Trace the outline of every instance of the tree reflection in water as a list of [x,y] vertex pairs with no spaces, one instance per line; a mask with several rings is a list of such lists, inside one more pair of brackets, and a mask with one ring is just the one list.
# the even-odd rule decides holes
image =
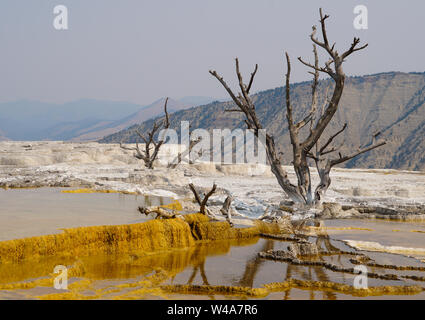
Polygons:
[[[247,260],[241,277],[233,281],[233,286],[247,287],[254,288],[254,282],[261,268],[267,261],[259,257],[258,253],[273,250],[278,240],[264,239],[264,244]],[[286,267],[286,273],[283,279],[276,279],[276,282],[289,280],[292,278],[299,278],[306,280],[328,282],[331,280],[329,276],[326,272],[323,267],[313,266],[305,266],[293,265],[289,263],[283,263]],[[210,285],[205,269],[205,265],[208,255],[201,258],[202,253],[194,251],[194,255],[198,256],[197,262],[193,265],[193,269],[187,282],[188,285],[192,285],[198,273],[200,274],[203,285]],[[339,249],[332,244],[329,235],[325,234],[315,235],[317,247],[322,249],[331,255],[337,255],[338,263],[342,265],[341,258]],[[334,292],[326,291],[322,291],[322,299],[335,300],[337,297]],[[291,291],[294,289],[287,289],[284,294],[283,299],[287,300],[291,298]],[[308,297],[312,300],[318,298],[314,292],[318,290],[311,289]],[[311,237],[298,233],[298,237],[307,240]],[[215,299],[215,295],[208,295],[210,299]],[[324,260],[324,257],[318,255],[317,259]]]

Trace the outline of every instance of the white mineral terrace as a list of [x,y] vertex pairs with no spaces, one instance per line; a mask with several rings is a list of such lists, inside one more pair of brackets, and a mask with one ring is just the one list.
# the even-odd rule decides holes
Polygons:
[[[173,170],[167,169],[166,164],[170,162],[177,156],[180,146],[166,144],[160,149],[159,162],[154,170],[145,169],[142,162],[133,157],[133,151],[123,150],[116,144],[49,142],[7,142],[0,142],[0,184],[14,186],[62,186],[79,187],[83,185],[99,189],[109,189],[163,196],[181,197],[190,194],[187,185],[191,182],[200,187],[210,188],[214,182],[221,188],[235,195],[235,204],[248,207],[253,212],[259,212],[271,203],[278,203],[284,199],[284,195],[267,165],[258,164],[224,164],[200,162],[191,165],[183,163]],[[332,183],[325,197],[324,202],[358,203],[372,205],[425,204],[425,172],[400,171],[385,169],[345,169],[335,168],[331,173]],[[291,180],[295,182],[292,166],[286,168]],[[314,168],[312,168],[313,183],[317,183],[318,179]]]

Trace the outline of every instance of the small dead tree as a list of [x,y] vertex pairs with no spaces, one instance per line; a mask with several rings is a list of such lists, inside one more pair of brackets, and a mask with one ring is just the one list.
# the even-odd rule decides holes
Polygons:
[[122,149],[135,151],[134,156],[135,157],[140,160],[143,160],[146,168],[153,169],[153,165],[158,156],[158,152],[165,141],[165,134],[161,136],[158,136],[158,142],[155,142],[154,138],[157,132],[163,129],[165,130],[169,128],[170,124],[167,109],[168,98],[166,98],[164,106],[165,118],[160,124],[154,121],[152,129],[148,134],[147,138],[141,133],[136,128],[136,132],[140,138],[144,141],[145,145],[145,150],[141,151],[137,142],[136,143],[136,147],[134,148],[124,146],[121,141],[120,146]]
[[231,208],[231,204],[235,197],[228,195],[223,203],[222,208],[219,210],[214,212],[209,208],[207,206],[208,199],[216,192],[217,185],[214,183],[212,188],[209,192],[205,193],[202,199],[195,187],[191,182],[189,187],[194,195],[196,201],[200,207],[200,213],[206,215],[213,220],[222,221],[222,217],[219,216],[219,214],[223,215],[228,223],[232,226],[234,225],[232,218],[232,214],[234,216],[240,217],[246,220],[256,220],[246,216],[236,211]]
[[[201,137],[196,138],[198,139],[191,140],[193,139],[190,140],[188,148],[183,151],[184,152],[179,152],[175,159],[170,163],[168,164],[168,168],[174,169],[175,168],[180,164],[185,157],[189,158],[188,162],[190,163],[188,164],[193,164],[196,159],[201,156],[204,151],[200,150],[198,154],[195,154],[195,158],[193,159],[191,158],[192,154],[192,150],[198,143],[202,141]],[[193,137],[190,131],[190,126],[189,128],[189,137]]]
[[[266,134],[266,152],[272,171],[285,193],[295,202],[310,205],[320,202],[322,196],[329,186],[331,181],[329,175],[332,167],[385,144],[385,141],[378,142],[374,141],[378,134],[374,135],[371,143],[348,155],[343,155],[339,151],[339,157],[334,159],[323,157],[336,151],[340,148],[335,147],[328,149],[335,138],[346,129],[346,124],[321,147],[317,143],[338,109],[339,103],[343,92],[345,77],[342,66],[344,61],[353,53],[366,48],[368,44],[358,47],[360,39],[355,37],[350,48],[341,54],[335,50],[335,43],[331,46],[328,39],[325,21],[330,17],[322,13],[320,8],[320,18],[321,32],[323,40],[321,42],[316,36],[317,29],[315,25],[309,39],[313,42],[314,64],[305,61],[300,57],[298,58],[301,63],[312,69],[311,74],[313,75],[311,108],[307,115],[297,123],[294,119],[290,95],[290,84],[291,64],[289,56],[286,52],[287,71],[286,78],[286,115],[293,152],[293,165],[298,181],[297,185],[292,184],[288,178],[287,172],[281,167],[281,159],[276,150],[273,136]],[[248,85],[244,83],[239,67],[239,61],[236,57],[236,73],[239,81],[240,93],[236,96],[217,71],[209,71],[224,87],[238,108],[226,111],[239,112],[244,113],[246,126],[258,137],[259,130],[263,128],[257,116],[254,103],[249,95],[258,66],[257,64],[251,75]],[[316,121],[317,109],[317,90],[319,73],[324,73],[330,76],[334,83],[333,94],[329,101],[324,106],[320,115]],[[313,193],[311,182],[310,170],[308,164],[308,158],[314,159],[320,178],[320,183]],[[317,46],[325,50],[330,59],[320,68],[317,50]],[[301,140],[300,130],[307,126],[310,123],[308,135],[305,139]],[[311,152],[316,147],[316,153]]]
[[156,214],[155,218],[153,219],[165,219],[182,218],[182,215],[179,214],[174,211],[170,212],[164,208],[160,207],[161,206],[157,206],[155,207],[149,207],[151,208],[143,207],[138,207],[138,211],[143,215],[149,216],[151,214]]
[[204,194],[204,196],[201,201],[201,198],[195,187],[191,182],[189,186],[191,190],[194,195],[195,199],[199,205],[200,207],[200,213],[213,217],[214,215],[207,207],[207,203],[209,198],[215,193],[217,186],[215,183],[212,188],[208,193]]

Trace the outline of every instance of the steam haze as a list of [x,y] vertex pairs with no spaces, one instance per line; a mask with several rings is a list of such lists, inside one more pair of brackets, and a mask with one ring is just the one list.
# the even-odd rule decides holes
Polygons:
[[[345,66],[346,75],[360,75],[391,71],[425,71],[423,31],[425,27],[425,3],[421,1],[340,1],[216,0],[212,1],[184,0],[139,1],[83,0],[30,1],[14,0],[3,0],[0,5],[0,102],[24,99],[61,103],[83,98],[122,101],[145,105],[161,97],[208,96],[223,98],[225,94],[219,84],[207,72],[212,68],[223,74],[230,84],[235,85],[234,58],[238,56],[245,75],[250,73],[255,63],[260,64],[254,91],[282,86],[285,69],[283,57],[286,49],[293,60],[292,82],[310,80],[307,69],[295,60],[299,56],[312,60],[311,43],[309,39],[312,25],[318,23],[318,8],[322,7],[331,16],[328,22],[329,38],[337,42],[338,51],[346,50],[355,35],[360,37],[363,43],[369,42],[369,47],[349,60]],[[53,28],[53,8],[60,4],[67,6],[69,15],[69,30],[59,31]],[[354,7],[360,4],[367,5],[369,12],[369,30],[355,30],[353,26]]]

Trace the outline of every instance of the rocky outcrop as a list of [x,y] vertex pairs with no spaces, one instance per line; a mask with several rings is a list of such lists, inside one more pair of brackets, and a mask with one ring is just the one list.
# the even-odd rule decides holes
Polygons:
[[316,256],[319,254],[319,250],[316,244],[305,240],[301,240],[297,242],[295,242],[290,244],[288,248],[289,253],[294,257]]
[[318,212],[317,216],[323,219],[340,218],[347,218],[360,216],[360,214],[356,209],[352,208],[347,208],[338,203],[328,203],[326,202],[322,204],[323,209],[319,214]]

